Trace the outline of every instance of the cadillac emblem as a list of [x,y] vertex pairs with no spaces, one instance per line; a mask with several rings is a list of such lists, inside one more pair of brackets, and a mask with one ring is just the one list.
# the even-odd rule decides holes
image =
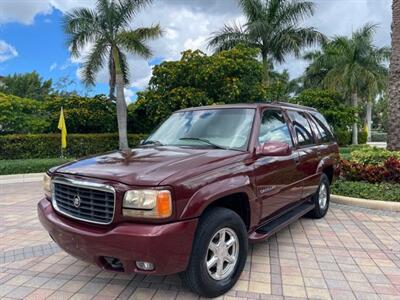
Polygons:
[[81,203],[81,199],[80,199],[79,195],[76,195],[74,199],[73,198],[73,203],[76,208],[79,208]]

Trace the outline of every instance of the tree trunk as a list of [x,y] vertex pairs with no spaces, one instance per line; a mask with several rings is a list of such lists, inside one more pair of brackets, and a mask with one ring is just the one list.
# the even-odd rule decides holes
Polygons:
[[262,81],[265,86],[268,86],[269,80],[269,65],[268,56],[266,54],[262,54],[262,63],[263,67],[262,74]]
[[[353,124],[352,135],[352,143],[353,145],[357,145],[358,143],[358,126],[357,121]],[[353,93],[352,94],[352,105],[354,108],[358,108],[358,96],[356,92],[355,92]],[[355,113],[356,120],[358,120],[358,112]]]
[[392,12],[393,16],[392,21],[392,46],[390,64],[389,95],[388,116],[388,150],[400,150],[400,0],[393,0],[392,5]]
[[366,115],[367,125],[368,132],[367,141],[370,142],[371,142],[371,138],[372,120],[372,108],[373,104],[372,101],[368,101],[367,104],[367,111]]
[[118,123],[119,143],[119,150],[125,150],[129,148],[128,144],[127,133],[127,107],[124,94],[124,87],[125,83],[123,77],[122,72],[119,61],[119,54],[117,49],[113,47],[113,57],[115,66],[116,80],[117,100],[116,98],[117,119]]

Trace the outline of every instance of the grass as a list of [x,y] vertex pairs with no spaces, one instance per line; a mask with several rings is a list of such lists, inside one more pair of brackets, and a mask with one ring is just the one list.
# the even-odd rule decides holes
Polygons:
[[0,160],[0,175],[20,174],[29,173],[35,173],[44,172],[48,170],[49,168],[69,162],[74,159],[49,158],[47,159],[29,159],[7,160]]
[[356,182],[352,181],[338,180],[332,185],[331,191],[333,194],[351,197],[368,199],[386,201],[393,201],[400,202],[400,184],[384,183],[370,183],[359,181]]

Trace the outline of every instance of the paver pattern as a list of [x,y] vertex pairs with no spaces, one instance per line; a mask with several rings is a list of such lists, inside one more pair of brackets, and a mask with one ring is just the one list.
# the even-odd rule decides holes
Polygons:
[[[235,287],[219,299],[400,299],[400,213],[378,211],[341,205],[332,204],[328,215],[322,220],[301,219],[268,240],[251,246],[244,272]],[[182,286],[178,276],[147,276],[106,272],[71,257],[56,246],[41,227],[36,215],[36,204],[42,193],[40,182],[8,184],[0,185],[0,298],[7,299],[198,299],[198,296],[191,293]]]

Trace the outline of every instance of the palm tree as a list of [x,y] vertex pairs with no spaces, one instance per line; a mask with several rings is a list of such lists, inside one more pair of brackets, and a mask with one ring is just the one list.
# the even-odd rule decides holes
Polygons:
[[100,70],[107,64],[110,76],[109,87],[110,85],[110,98],[114,99],[115,87],[117,92],[116,99],[117,114],[119,137],[119,148],[122,150],[128,148],[127,132],[127,108],[124,93],[124,86],[129,83],[129,69],[127,61],[126,53],[132,53],[148,59],[151,55],[151,51],[145,42],[150,39],[154,39],[161,36],[162,32],[159,25],[131,30],[130,25],[132,19],[139,10],[151,2],[151,0],[97,0],[96,7],[94,10],[83,8],[78,8],[67,14],[64,18],[64,30],[68,37],[68,43],[72,56],[79,57],[82,53],[85,46],[91,46],[90,52],[86,55],[81,73],[84,83],[88,85],[94,85],[96,73]]
[[214,34],[209,40],[209,47],[214,48],[217,52],[235,47],[236,45],[241,44],[259,49],[263,65],[263,81],[266,85],[269,82],[270,70],[274,62],[281,63],[285,61],[285,55],[292,54],[299,56],[302,48],[313,44],[324,39],[323,35],[312,27],[300,27],[299,22],[309,16],[313,15],[314,9],[314,3],[302,0],[297,1],[287,0],[239,0],[239,4],[246,18],[246,23],[242,26],[237,24],[229,25],[225,25],[224,28]]
[[[377,27],[375,24],[368,24],[353,33],[351,38],[340,36],[335,38],[329,42],[323,43],[321,50],[310,53],[304,57],[312,61],[305,73],[305,86],[322,86],[326,88],[332,88],[340,92],[351,99],[351,103],[353,107],[358,108],[359,100],[366,99],[370,101],[383,91],[387,80],[387,67],[384,65],[388,58],[390,51],[387,47],[378,48],[373,45],[373,35]],[[352,144],[358,144],[358,125],[354,122]],[[355,117],[358,119],[358,112]]]
[[393,150],[400,150],[400,80],[400,0],[393,0],[392,7],[393,20],[392,23],[392,48],[390,64],[390,72],[389,95],[389,105],[388,132],[388,149]]

